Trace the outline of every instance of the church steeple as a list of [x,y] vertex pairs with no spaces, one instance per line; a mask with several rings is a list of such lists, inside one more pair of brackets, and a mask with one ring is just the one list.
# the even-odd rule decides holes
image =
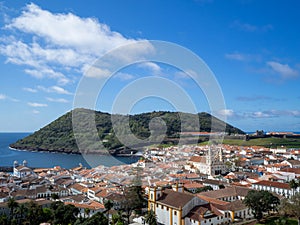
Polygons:
[[212,158],[213,158],[211,146],[209,146],[206,158],[206,162],[208,165],[212,165]]

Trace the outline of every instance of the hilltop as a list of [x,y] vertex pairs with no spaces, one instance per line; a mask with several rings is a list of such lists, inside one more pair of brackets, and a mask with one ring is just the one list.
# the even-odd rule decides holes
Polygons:
[[[25,150],[36,151],[62,152],[67,153],[80,153],[74,135],[72,124],[72,114],[77,116],[80,122],[79,126],[84,128],[78,135],[85,142],[81,144],[81,149],[84,148],[86,152],[98,152],[101,147],[100,143],[94,141],[96,137],[91,137],[85,128],[89,126],[90,121],[88,119],[91,114],[95,115],[95,122],[99,138],[106,149],[107,149],[112,153],[124,153],[124,147],[120,142],[116,136],[112,125],[111,118],[114,118],[118,122],[123,121],[126,117],[123,115],[110,115],[112,114],[86,109],[76,109],[69,112],[32,134],[10,145],[12,148]],[[129,116],[129,125],[133,134],[140,139],[145,139],[150,136],[149,123],[151,119],[159,117],[163,120],[167,127],[166,136],[164,139],[163,144],[177,144],[182,128],[180,117],[184,114],[184,118],[199,118],[200,130],[194,127],[196,124],[189,124],[187,119],[184,128],[184,132],[210,132],[212,116],[205,112],[194,114],[162,111],[154,112],[143,113]],[[243,131],[224,122],[214,117],[215,122],[215,130],[221,129],[225,124],[226,128],[225,132],[232,134],[244,134]],[[204,141],[199,138],[199,142]],[[196,140],[194,136],[192,140]],[[187,137],[187,142],[189,141]],[[106,151],[101,152],[105,153]]]

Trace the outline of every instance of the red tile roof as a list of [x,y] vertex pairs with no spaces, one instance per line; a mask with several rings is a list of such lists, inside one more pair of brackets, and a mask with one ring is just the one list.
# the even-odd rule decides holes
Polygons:
[[289,184],[285,183],[270,181],[269,181],[264,180],[260,181],[254,184],[254,185],[258,185],[265,186],[274,187],[284,189],[291,189]]

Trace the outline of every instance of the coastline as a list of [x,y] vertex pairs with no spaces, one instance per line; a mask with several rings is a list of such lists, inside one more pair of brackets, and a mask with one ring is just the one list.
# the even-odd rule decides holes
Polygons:
[[[27,152],[42,153],[56,154],[75,155],[84,155],[82,154],[91,155],[104,155],[108,156],[127,157],[141,157],[142,155],[140,151],[137,151],[137,152],[133,154],[121,153],[110,153],[109,151],[105,152],[105,153],[93,150],[88,151],[84,152],[68,152],[57,150],[37,150],[20,148],[11,147],[9,144],[8,148],[13,151]],[[114,151],[116,150],[112,150],[110,151]]]
[[83,153],[78,152],[80,153],[74,152],[65,152],[57,150],[36,150],[16,148],[14,147],[8,146],[9,149],[13,151],[29,152],[40,153],[45,153],[60,154],[69,154],[78,155]]

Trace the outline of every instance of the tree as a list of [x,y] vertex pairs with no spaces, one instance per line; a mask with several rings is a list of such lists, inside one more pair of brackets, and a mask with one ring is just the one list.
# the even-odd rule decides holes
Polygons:
[[157,225],[157,219],[155,214],[154,211],[150,210],[150,212],[149,210],[145,217],[145,222],[150,225]]
[[102,212],[98,212],[84,222],[84,223],[81,224],[83,225],[106,225],[108,224],[108,220],[104,215]]
[[89,208],[85,208],[84,211],[85,216],[88,218],[90,213],[90,209]]
[[31,201],[27,203],[25,203],[26,207],[25,220],[28,224],[33,225],[37,225],[43,222],[44,218],[43,211],[42,207],[36,204],[35,202]]
[[53,211],[49,208],[42,208],[42,214],[43,222],[51,222],[53,218]]
[[290,198],[292,199],[283,199],[280,204],[279,208],[279,212],[285,216],[289,215],[290,216],[294,216],[298,218],[298,225],[300,225],[300,193],[297,193]]
[[51,208],[53,211],[54,217],[53,224],[59,224],[64,225],[73,224],[75,223],[77,218],[76,217],[79,213],[79,209],[72,205],[64,205],[64,203],[57,201],[58,202],[54,202],[51,204]]
[[109,221],[109,212],[112,208],[114,204],[113,203],[112,201],[108,200],[104,202],[104,206],[106,210],[105,211],[107,214],[107,218]]
[[132,182],[129,186],[125,187],[124,192],[124,205],[123,209],[126,213],[127,217],[127,222],[129,225],[129,218],[131,214],[132,211],[135,210],[141,211],[141,210],[144,206],[146,202],[144,198],[141,179],[139,175],[139,169],[142,169],[140,168],[136,168],[135,175],[135,176]]
[[18,216],[18,223],[21,224],[22,224],[23,219],[24,221],[25,214],[27,210],[26,206],[24,205],[26,204],[19,204],[17,208],[16,209],[16,213]]
[[272,210],[275,210],[279,203],[279,199],[275,196],[269,192],[261,190],[262,191],[250,190],[247,195],[243,201],[243,203],[251,209],[254,216],[257,220],[261,220],[263,217],[263,213],[268,213]]
[[204,192],[211,191],[214,189],[212,187],[208,185],[209,186],[205,186],[201,188],[197,188],[196,191],[196,193]]
[[9,223],[7,216],[5,214],[1,214],[3,215],[0,215],[0,224],[3,225],[8,225]]
[[117,214],[113,214],[112,217],[112,219],[111,224],[116,225],[123,225],[125,224],[124,221],[121,211],[118,211]]
[[55,193],[52,193],[51,196],[52,199],[55,200],[59,199],[59,195]]
[[79,209],[73,205],[66,205],[62,208],[64,208],[64,214],[63,218],[62,225],[74,224],[77,218],[76,218],[79,213]]
[[293,196],[295,194],[295,190],[299,187],[299,183],[295,180],[294,179],[290,181],[289,184],[290,188],[294,189],[293,190]]
[[14,209],[18,207],[18,203],[16,202],[14,198],[10,197],[8,200],[7,205],[10,210],[10,217],[9,217],[11,221],[14,217]]

